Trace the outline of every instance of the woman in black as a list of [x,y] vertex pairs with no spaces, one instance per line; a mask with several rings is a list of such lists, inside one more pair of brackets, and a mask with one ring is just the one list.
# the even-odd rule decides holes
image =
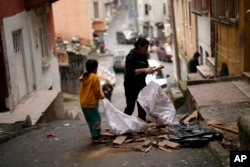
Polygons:
[[[126,101],[127,105],[124,112],[125,113],[129,115],[132,115],[139,92],[146,86],[146,82],[145,79],[147,74],[151,74],[154,72],[153,67],[149,67],[148,60],[147,62],[149,41],[144,38],[139,38],[135,43],[133,48],[126,57],[125,67],[124,80],[124,84]],[[138,113],[138,117],[146,121],[146,113],[137,101]]]

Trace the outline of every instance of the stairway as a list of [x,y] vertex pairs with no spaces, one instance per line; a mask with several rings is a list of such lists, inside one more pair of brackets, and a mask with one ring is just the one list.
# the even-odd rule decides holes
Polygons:
[[215,58],[213,57],[208,57],[206,63],[207,64],[197,66],[197,73],[192,73],[188,74],[188,80],[203,80],[208,78],[212,78],[214,77],[215,65]]

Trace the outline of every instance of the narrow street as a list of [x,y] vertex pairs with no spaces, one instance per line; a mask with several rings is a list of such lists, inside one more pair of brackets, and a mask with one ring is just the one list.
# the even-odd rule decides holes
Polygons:
[[[186,148],[172,149],[171,151],[167,152],[154,147],[147,153],[118,146],[112,147],[115,145],[111,143],[105,144],[95,144],[91,143],[90,135],[88,125],[83,117],[78,99],[78,95],[68,95],[64,105],[66,110],[70,112],[75,118],[75,120],[60,120],[40,125],[39,127],[25,134],[12,139],[0,145],[0,167],[24,166],[27,167],[67,167],[80,166],[101,167],[105,166],[110,167],[122,167],[120,166],[134,167],[196,167],[200,166],[205,167],[221,167],[223,166],[217,156],[213,153],[208,146],[193,148]],[[121,10],[113,19],[113,20],[109,25],[108,31],[105,37],[106,47],[110,50],[118,48],[133,48],[133,45],[117,45],[115,38],[115,30],[126,28],[127,24],[124,20],[125,20],[127,14],[125,10]],[[117,82],[113,92],[112,103],[115,107],[121,111],[123,111],[125,106],[125,101],[123,85],[123,73],[117,73],[116,78]],[[164,71],[164,75],[168,74],[171,76],[167,79],[170,84],[174,83],[172,75],[173,71],[172,63],[161,62],[165,65]],[[104,131],[108,129],[108,124],[104,109],[101,100],[99,104],[102,120],[102,130]],[[99,63],[107,68],[112,66],[113,59],[112,56],[106,56],[104,57],[99,57]],[[151,56],[153,59],[157,59],[156,54],[152,52]],[[133,113],[137,116],[137,111]]]

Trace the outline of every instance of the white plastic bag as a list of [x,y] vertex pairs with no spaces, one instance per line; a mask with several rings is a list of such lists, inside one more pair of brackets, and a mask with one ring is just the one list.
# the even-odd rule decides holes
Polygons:
[[177,117],[176,116],[176,112],[175,108],[173,104],[170,100],[167,95],[159,85],[153,81],[150,81],[148,85],[141,90],[138,96],[137,100],[146,112],[157,121],[157,123],[164,125],[178,125],[179,121]]
[[105,109],[109,127],[110,131],[115,134],[118,135],[126,133],[138,132],[142,132],[148,129],[149,127],[147,123],[134,116],[130,116],[120,111],[116,108],[115,108],[106,98],[102,100]]

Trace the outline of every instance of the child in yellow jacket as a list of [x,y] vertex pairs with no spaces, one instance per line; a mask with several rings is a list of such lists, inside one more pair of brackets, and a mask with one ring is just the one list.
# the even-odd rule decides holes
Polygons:
[[97,75],[98,62],[97,61],[93,59],[88,59],[85,65],[87,72],[83,73],[79,78],[80,82],[81,82],[80,89],[80,102],[83,113],[86,120],[88,124],[93,141],[96,141],[100,139],[101,127],[101,118],[100,114],[98,110],[98,103],[99,99],[104,99],[104,96],[102,92],[101,93],[101,88],[100,81]]

